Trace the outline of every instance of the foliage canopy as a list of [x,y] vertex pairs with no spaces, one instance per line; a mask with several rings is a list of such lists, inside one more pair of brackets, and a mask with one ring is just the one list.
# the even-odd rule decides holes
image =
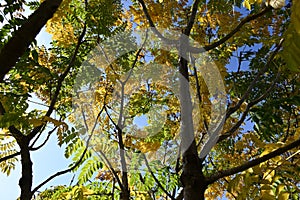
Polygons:
[[[22,168],[20,183],[20,200],[41,199],[102,199],[142,200],[159,199],[184,200],[215,199],[225,196],[229,199],[298,199],[300,182],[300,131],[299,127],[300,99],[299,88],[300,54],[300,2],[295,0],[284,3],[280,0],[263,1],[259,0],[226,0],[213,1],[161,0],[157,1],[143,0],[124,1],[116,0],[47,0],[41,1],[5,0],[1,5],[0,19],[2,23],[0,34],[0,171],[8,175],[19,162]],[[32,186],[34,173],[30,154],[44,147],[50,137],[57,137],[57,142],[64,150],[66,158],[73,158],[69,168],[56,173],[37,186]],[[55,186],[42,192],[36,192],[43,186],[57,176],[71,172],[77,174],[76,183],[69,186]],[[52,36],[51,47],[38,46],[35,38],[43,26]],[[41,101],[45,109],[27,109],[37,98]],[[28,17],[24,15],[24,9],[31,9],[33,14]]]

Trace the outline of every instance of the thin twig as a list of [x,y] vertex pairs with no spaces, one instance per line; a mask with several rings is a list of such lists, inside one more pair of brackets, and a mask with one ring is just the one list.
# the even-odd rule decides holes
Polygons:
[[[245,24],[258,18],[262,16],[272,10],[272,6],[269,6],[264,8],[261,12],[255,14],[249,15],[241,20],[241,22],[230,32],[225,36],[219,40],[211,44],[204,46],[203,48],[191,47],[188,48],[189,52],[194,53],[203,53],[203,52],[211,50],[219,46],[224,43],[237,33]],[[138,0],[142,7],[145,16],[152,30],[161,40],[167,44],[175,45],[178,46],[180,41],[176,40],[172,40],[165,37],[158,31],[149,13],[144,1],[142,0]],[[192,14],[189,20],[188,26],[185,30],[185,35],[189,36],[189,33],[193,25],[197,10],[197,6],[193,6],[192,10]],[[194,4],[195,5],[199,3],[198,0],[196,0]]]
[[278,71],[278,72],[275,79],[272,82],[271,86],[260,96],[249,103],[247,105],[245,110],[242,115],[241,119],[232,127],[231,126],[230,130],[225,133],[219,137],[218,142],[218,143],[231,136],[242,124],[246,118],[249,112],[252,107],[266,98],[274,88],[276,83],[278,80],[280,76],[280,71]]
[[[53,111],[62,87],[62,84],[68,74],[73,66],[75,65],[76,57],[79,51],[79,48],[86,33],[86,29],[87,29],[86,23],[85,22],[84,27],[79,37],[78,38],[76,47],[68,65],[63,74],[59,77],[55,92],[53,98],[52,98],[47,112],[45,116],[49,116],[51,115]],[[37,133],[41,130],[42,126],[37,126],[39,127],[35,127],[28,136],[29,139],[33,138]]]
[[45,145],[54,131],[57,129],[57,126],[55,126],[54,129],[53,129],[50,131],[49,131],[47,136],[43,143],[36,147],[33,147],[34,143],[30,146],[30,150],[33,151],[35,151],[39,149]]
[[145,155],[146,154],[142,154],[145,161],[145,163],[151,175],[155,181],[162,190],[167,196],[173,200],[177,200],[170,194],[169,194],[167,190],[162,186],[160,182],[156,177],[151,169],[151,168]]
[[262,16],[272,10],[272,8],[270,5],[269,7],[265,7],[261,12],[255,14],[249,15],[243,19],[241,21],[232,31],[225,36],[219,40],[209,45],[207,45],[202,48],[193,47],[189,47],[189,51],[193,53],[203,53],[203,52],[211,50],[219,46],[224,43],[237,33],[245,24]]
[[[89,143],[93,135],[96,125],[95,124],[91,132],[91,133],[86,142],[86,146],[81,156],[77,162],[71,167],[65,170],[60,171],[54,174],[44,181],[37,186],[32,190],[32,194],[33,194],[40,188],[51,180],[57,177],[58,176],[68,173],[74,170],[83,160],[86,153],[88,149]],[[98,114],[97,118],[95,123],[96,123],[101,114],[104,110],[104,106],[105,107],[104,105]]]
[[278,53],[282,46],[284,39],[281,39],[279,43],[276,47],[276,48],[272,53],[269,58],[266,64],[258,73],[252,82],[251,82],[246,91],[237,104],[233,107],[229,108],[226,114],[226,119],[230,117],[231,113],[232,114],[239,109],[243,102],[249,97],[250,93],[258,81],[260,77],[269,67],[273,61],[274,58],[277,53]]
[[[121,188],[121,190],[124,190],[124,187],[117,173],[114,169],[112,165],[106,156],[103,152],[104,151],[99,150],[101,151],[99,151],[101,155],[100,157],[104,157],[103,158],[108,166],[108,167],[114,176],[114,177],[117,181],[119,185]],[[97,152],[96,153],[97,155]],[[99,157],[99,154],[98,155]]]

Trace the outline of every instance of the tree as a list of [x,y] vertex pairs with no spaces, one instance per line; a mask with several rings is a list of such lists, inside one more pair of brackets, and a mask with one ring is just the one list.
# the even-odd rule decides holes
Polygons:
[[[3,14],[0,19],[6,23],[1,30],[1,41],[2,41],[0,58],[1,66],[1,104],[0,108],[1,112],[1,124],[2,132],[1,137],[3,153],[1,157],[1,167],[2,171],[8,174],[17,160],[16,156],[21,156],[22,175],[19,182],[21,190],[21,199],[31,199],[35,191],[46,183],[43,183],[32,190],[32,164],[30,156],[30,152],[40,149],[45,144],[52,133],[61,126],[66,130],[67,126],[63,121],[66,117],[70,103],[67,98],[69,94],[68,83],[72,83],[71,73],[75,73],[76,65],[92,47],[92,43],[87,42],[88,45],[82,45],[83,38],[91,37],[89,28],[93,28],[85,20],[85,16],[83,11],[91,9],[86,2],[82,3],[82,1],[72,2],[74,8],[70,9],[70,2],[57,0],[51,1],[46,0],[42,3],[34,2],[25,3],[24,1],[7,1],[3,6]],[[79,13],[82,14],[72,19],[78,32],[71,32],[68,39],[73,39],[69,42],[74,42],[77,44],[71,47],[66,45],[61,48],[59,47],[52,49],[53,53],[49,54],[42,48],[34,46],[34,40],[36,36],[49,19],[54,20],[60,20],[61,15],[65,16],[68,11],[74,14]],[[99,37],[106,34],[105,25],[110,23],[115,20],[113,13],[118,12],[118,2],[107,2],[102,2],[102,5],[109,17],[104,17],[103,10],[94,16],[99,18],[99,13],[104,19],[102,29],[92,32]],[[28,113],[26,110],[28,106],[28,100],[31,94],[35,94],[47,103],[48,108],[45,112],[36,110]],[[35,145],[44,131],[48,122],[54,124],[54,128],[48,132],[48,136],[46,140],[39,145]],[[34,13],[27,18],[22,15],[24,4],[35,9]],[[66,25],[56,28],[61,31],[65,31],[72,27]],[[50,116],[55,111],[58,115],[60,119],[55,119]],[[60,174],[65,173],[74,169],[75,165]]]
[[[140,0],[122,4],[117,1],[92,0],[83,2],[75,0],[55,1],[46,1],[41,4],[36,2],[26,3],[36,10],[28,19],[15,15],[24,5],[24,1],[9,1],[5,3],[3,21],[8,14],[11,19],[2,29],[2,43],[0,55],[2,88],[1,99],[1,149],[0,166],[3,172],[9,173],[17,159],[21,155],[22,175],[20,181],[21,199],[31,199],[34,193],[43,185],[61,174],[79,170],[78,183],[72,187],[58,186],[38,194],[41,199],[180,199],[190,200],[213,199],[225,195],[230,199],[297,199],[299,192],[299,135],[299,61],[297,56],[299,39],[299,18],[296,12],[300,2],[294,1],[285,6],[279,1],[268,1],[266,6],[260,1],[181,1],[165,0],[156,2]],[[41,149],[53,132],[57,133],[58,145],[66,144],[65,157],[73,156],[74,163],[67,169],[56,173],[32,189],[32,165],[29,152]],[[34,46],[34,38],[47,21],[47,31],[53,34],[52,49]],[[28,101],[33,93],[49,106],[45,112],[37,110],[26,112]],[[134,126],[134,120],[148,115],[148,125],[144,129]],[[48,131],[48,138],[40,145],[36,145],[39,137]],[[136,45],[137,30],[142,30],[141,41]],[[53,125],[52,131],[45,128],[48,123]],[[90,181],[97,171],[96,179]],[[173,159],[165,160],[166,155]],[[198,43],[204,48],[197,48]],[[56,119],[51,113],[56,112]],[[13,30],[11,35],[8,30]]]

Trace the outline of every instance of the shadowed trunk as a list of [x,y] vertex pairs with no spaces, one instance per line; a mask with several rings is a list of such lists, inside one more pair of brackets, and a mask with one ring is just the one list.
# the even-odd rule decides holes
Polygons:
[[181,176],[181,181],[183,185],[184,189],[184,200],[204,200],[204,196],[205,190],[206,190],[208,185],[203,174],[201,161],[198,156],[196,150],[196,154],[195,152],[196,148],[195,141],[193,141],[193,142],[188,150],[184,153],[183,158],[183,172]]
[[28,20],[18,29],[5,45],[1,48],[0,53],[0,61],[1,65],[0,70],[0,82],[2,82],[4,77],[18,61],[19,59],[24,53],[29,46],[34,40],[37,35],[50,18],[52,18],[54,14],[58,8],[62,0],[45,0],[40,6],[33,14],[29,16]]
[[[29,146],[29,141],[24,141],[24,140],[20,142],[22,143],[18,143],[20,147],[21,157],[22,175],[19,181],[19,185],[21,189],[21,194],[20,199],[23,200],[31,200],[32,196],[32,194],[31,190],[33,178],[32,177],[32,163],[28,146]],[[24,139],[26,138],[25,136]]]
[[130,191],[128,189],[124,189],[124,191],[123,189],[120,195],[120,200],[130,200]]

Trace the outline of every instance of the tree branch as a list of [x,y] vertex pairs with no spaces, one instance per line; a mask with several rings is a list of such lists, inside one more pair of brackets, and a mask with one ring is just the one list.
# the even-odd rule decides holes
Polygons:
[[94,133],[94,129],[95,131],[97,121],[103,111],[105,106],[103,106],[101,110],[99,112],[95,121],[95,123],[91,131],[91,133],[88,138],[86,142],[86,146],[80,158],[79,159],[72,167],[65,170],[60,171],[51,176],[36,187],[32,190],[32,194],[33,194],[40,188],[54,178],[56,178],[56,177],[72,171],[82,162],[85,155],[88,149],[89,143]]
[[21,57],[40,31],[47,21],[51,18],[58,8],[62,0],[45,0],[40,6],[33,14],[29,16],[28,20],[16,31],[12,37],[4,46],[0,51],[0,61],[1,65],[0,72],[0,82],[3,82],[4,77],[18,61],[19,57]]
[[[11,136],[15,138],[17,142],[18,142],[22,141],[25,136],[21,133],[21,131],[16,128],[16,127],[12,125],[13,126],[11,126],[8,128],[11,134]],[[3,106],[1,100],[0,102],[0,115],[4,115],[6,112]]]
[[47,124],[46,123],[42,125],[44,126],[40,129],[39,134],[37,134],[37,136],[32,143],[31,142],[30,148],[34,146],[34,145],[38,140],[41,136],[46,127]]
[[7,160],[15,157],[21,154],[19,153],[21,152],[16,152],[12,154],[4,157],[0,158],[0,163]]
[[272,152],[259,158],[254,159],[243,164],[239,166],[219,172],[207,178],[207,182],[210,184],[214,183],[216,181],[221,178],[228,176],[244,171],[261,163],[273,158],[294,148],[300,146],[300,137],[299,139],[291,143]]
[[278,71],[278,72],[275,79],[273,81],[270,87],[259,97],[249,103],[248,104],[244,112],[243,113],[241,118],[229,131],[224,134],[220,136],[217,142],[218,143],[231,136],[231,134],[235,132],[242,124],[246,118],[248,114],[248,113],[252,107],[267,97],[275,86],[275,84],[279,78],[280,76],[280,71]]
[[227,120],[230,116],[232,114],[239,109],[243,102],[249,97],[250,93],[259,79],[262,74],[268,69],[275,56],[279,51],[281,47],[284,40],[282,38],[279,43],[276,47],[276,48],[272,53],[269,58],[266,64],[258,73],[247,89],[246,91],[237,104],[233,107],[229,108],[226,114],[226,118]]
[[147,159],[145,155],[146,154],[142,154],[145,161],[145,163],[151,175],[155,181],[165,194],[170,198],[172,199],[170,200],[177,200],[170,194],[169,194],[167,190],[162,186],[160,182],[156,177],[150,167]]
[[35,147],[33,147],[35,143],[34,143],[30,146],[30,150],[33,151],[35,151],[39,149],[45,145],[54,131],[58,128],[57,127],[56,125],[52,130],[48,132],[48,134],[46,138],[39,146]]
[[[203,52],[211,50],[219,46],[224,43],[239,31],[245,24],[262,16],[272,10],[272,6],[269,6],[265,8],[260,12],[255,14],[249,15],[243,19],[241,21],[233,30],[224,37],[217,41],[209,45],[207,45],[203,48],[191,47],[189,47],[189,52],[194,53],[203,53]],[[167,44],[172,44],[178,46],[179,42],[178,40],[171,40],[163,36],[157,29],[149,13],[144,1],[142,0],[138,0],[141,5],[146,18],[153,32],[163,41]],[[195,1],[192,8],[192,13],[188,23],[188,25],[184,32],[185,35],[189,36],[191,30],[194,23],[195,17],[197,12],[197,8],[199,3],[199,0],[195,0]]]
[[141,5],[146,18],[149,24],[152,29],[152,30],[161,40],[167,44],[174,44],[172,45],[178,44],[178,40],[172,40],[165,37],[158,31],[151,17],[145,4],[144,0],[138,0],[138,1]]
[[108,159],[103,152],[104,151],[99,150],[101,151],[99,151],[101,155],[99,156],[99,155],[96,151],[96,155],[97,153],[99,157],[102,157],[103,157],[103,158],[108,166],[115,179],[116,179],[118,183],[121,188],[121,190],[124,190],[124,187],[117,173],[114,169],[112,165]]
[[177,197],[176,196],[175,200],[182,200],[184,196],[184,190],[181,190],[181,191]]
[[85,35],[86,31],[86,24],[85,22],[84,27],[79,37],[78,38],[76,47],[71,59],[69,63],[67,68],[66,68],[64,72],[59,78],[55,93],[52,99],[48,110],[45,116],[50,116],[52,112],[54,109],[55,104],[57,100],[58,95],[59,95],[62,84],[64,80],[73,66],[75,65],[76,57],[79,50],[79,48],[82,43],[82,41]]
[[200,4],[200,0],[195,0],[195,1],[192,6],[192,12],[187,25],[186,29],[184,30],[184,34],[187,36],[189,36],[192,28],[194,24],[195,18],[197,13],[199,2]]
[[80,158],[72,167],[65,170],[60,171],[51,176],[47,179],[41,183],[32,190],[32,194],[34,194],[37,190],[50,181],[58,176],[68,173],[75,169],[82,161],[87,151],[88,146],[87,145],[83,152]]
[[224,37],[217,41],[209,45],[204,46],[203,48],[189,47],[189,51],[192,53],[202,53],[202,52],[211,50],[219,46],[224,43],[239,31],[245,24],[262,16],[272,10],[272,8],[271,6],[267,6],[269,7],[265,7],[261,12],[255,14],[249,15],[243,19],[241,21],[237,26],[236,28],[235,28],[229,33]]
[[[64,72],[59,78],[56,88],[53,98],[52,98],[47,112],[45,116],[49,116],[51,115],[53,111],[62,86],[62,84],[64,80],[73,66],[74,66],[76,57],[79,50],[79,48],[82,43],[83,37],[85,36],[86,30],[86,24],[84,24],[84,27],[82,32],[78,38],[76,47],[71,59],[70,60],[70,61],[67,68],[66,68]],[[40,131],[43,126],[37,126],[39,127],[35,127],[28,135],[29,139],[31,139]]]

